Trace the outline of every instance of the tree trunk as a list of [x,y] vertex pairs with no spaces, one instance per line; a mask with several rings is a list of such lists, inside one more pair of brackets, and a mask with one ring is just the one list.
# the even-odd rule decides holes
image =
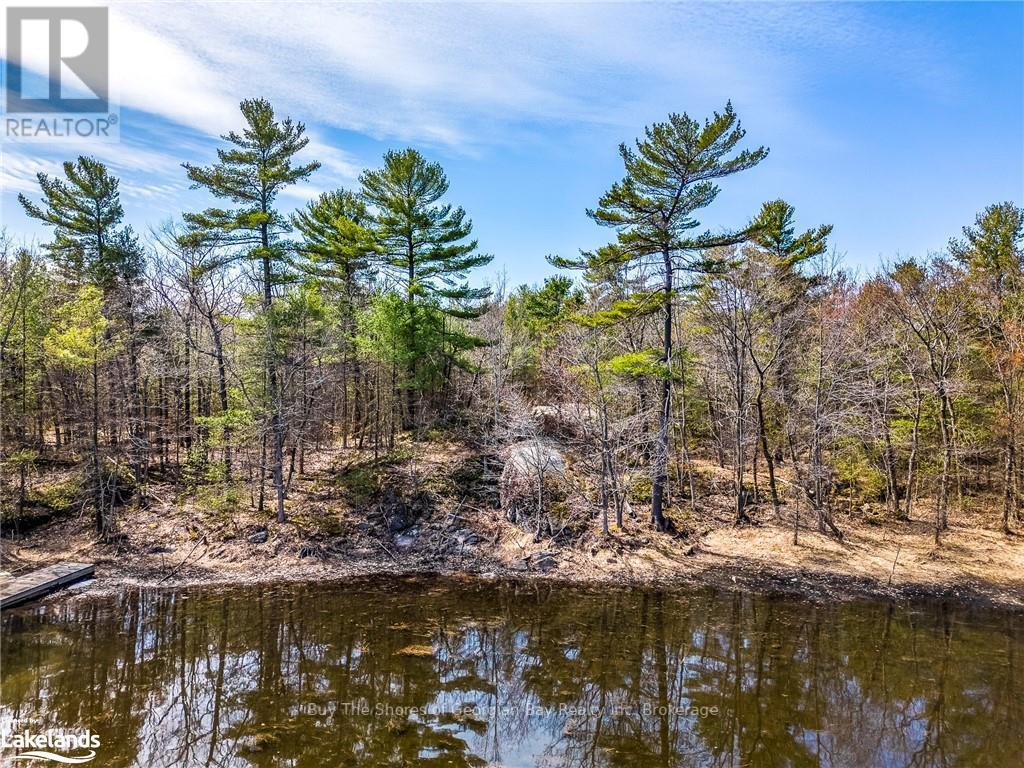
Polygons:
[[226,421],[223,429],[225,476],[226,480],[230,481],[232,476],[232,430],[228,424],[229,418],[228,414],[229,408],[228,389],[226,369],[226,363],[221,332],[211,320],[211,331],[214,344],[218,378],[218,394],[221,410],[221,417]]
[[[273,481],[276,493],[276,518],[279,524],[286,521],[285,506],[285,492],[283,472],[283,450],[285,426],[283,420],[283,400],[277,367],[277,355],[273,324],[270,314],[273,298],[273,275],[270,254],[268,225],[264,223],[261,227],[262,258],[264,291],[263,308],[266,314],[267,332],[267,369],[269,393],[273,409],[271,422],[273,470]],[[265,196],[262,201],[262,210],[265,215],[267,211],[267,202]]]
[[664,316],[662,361],[666,368],[666,374],[662,383],[658,434],[652,470],[652,522],[660,532],[666,530],[666,522],[663,511],[667,471],[670,408],[671,404],[671,378],[668,374],[671,366],[672,326],[672,304],[673,272],[670,252],[667,248],[663,250],[664,285],[663,290],[663,312]]
[[923,397],[915,379],[914,382],[915,409],[911,440],[911,447],[908,460],[906,492],[904,519],[909,520],[911,516],[914,494],[915,474],[919,440],[919,431]]
[[947,417],[947,398],[944,387],[940,380],[938,395],[940,403],[939,422],[942,445],[942,464],[936,509],[935,530],[935,542],[937,546],[940,542],[940,533],[948,528],[948,501],[949,491],[948,486],[950,469],[952,457],[952,448]]
[[743,486],[743,481],[745,470],[745,439],[743,419],[746,402],[746,381],[745,348],[741,343],[739,337],[739,299],[737,290],[733,288],[732,349],[735,380],[735,404],[736,408],[734,428],[734,448],[735,520],[735,524],[748,523],[752,521],[746,510],[746,498]]
[[778,515],[781,504],[777,488],[774,459],[771,453],[766,432],[766,421],[764,413],[763,395],[764,389],[764,378],[762,374],[759,378],[759,387],[756,401],[759,438],[767,470],[771,498],[774,512]]
[[1014,399],[1010,386],[1004,379],[1003,384],[1004,404],[1007,415],[1007,431],[1004,443],[1004,490],[1002,522],[1003,533],[1010,533],[1009,523],[1011,515],[1015,510],[1017,500],[1016,477],[1016,433]]
[[[92,364],[92,450],[94,483],[95,525],[97,534],[104,536],[106,532],[105,503],[99,443],[99,398],[98,375],[98,351],[94,350]],[[94,333],[94,344],[99,343]]]

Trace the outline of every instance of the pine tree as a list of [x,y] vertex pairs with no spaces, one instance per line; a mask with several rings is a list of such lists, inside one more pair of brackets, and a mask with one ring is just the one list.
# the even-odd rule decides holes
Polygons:
[[[477,240],[469,240],[473,227],[463,208],[440,202],[449,190],[449,182],[440,164],[428,161],[415,149],[386,152],[382,169],[362,174],[363,197],[372,207],[385,268],[403,289],[406,301],[408,347],[413,353],[407,372],[406,399],[406,426],[412,426],[416,411],[416,393],[422,358],[433,353],[443,354],[446,364],[465,365],[461,352],[483,343],[455,327],[447,326],[447,318],[471,318],[480,315],[481,307],[473,303],[489,297],[489,288],[471,288],[465,280],[468,271],[491,262],[493,256],[477,253]],[[431,350],[423,347],[422,329],[436,324],[432,314],[439,312],[446,325],[443,335],[447,349]]]
[[543,390],[544,362],[547,356],[559,344],[559,332],[572,314],[583,308],[584,300],[582,292],[575,288],[571,279],[560,275],[545,278],[541,288],[522,285],[508,297],[503,322],[511,344],[509,351],[509,365],[516,373],[517,377],[529,382],[534,390]]
[[626,174],[600,198],[598,208],[587,212],[595,222],[617,230],[615,247],[602,249],[578,262],[556,261],[565,266],[586,266],[592,273],[616,264],[633,267],[650,264],[660,277],[660,283],[618,309],[623,313],[650,312],[654,301],[662,316],[663,326],[660,360],[663,370],[659,408],[659,422],[652,472],[652,520],[659,530],[667,528],[663,511],[668,462],[672,356],[673,348],[673,304],[676,288],[676,272],[682,270],[701,272],[713,268],[703,256],[708,249],[738,243],[747,237],[743,232],[720,234],[694,234],[700,223],[693,215],[713,202],[720,192],[716,180],[755,166],[769,154],[766,148],[735,151],[745,134],[730,102],[723,112],[701,123],[685,114],[670,114],[668,121],[646,128],[644,140],[637,140],[635,150],[622,143],[619,150]]
[[18,199],[28,215],[54,228],[54,241],[43,246],[67,279],[77,286],[90,281],[108,287],[115,275],[128,273],[131,278],[142,273],[141,261],[119,262],[119,258],[131,252],[118,247],[118,226],[124,217],[119,195],[119,180],[110,174],[104,164],[93,158],[80,156],[76,162],[68,161],[63,164],[66,181],[40,172],[37,177],[43,196],[43,207],[36,204],[20,193]]
[[987,362],[997,382],[1002,402],[1004,481],[1002,528],[1008,534],[1011,512],[1020,520],[1022,500],[1017,473],[1017,445],[1021,395],[1020,388],[1024,375],[1024,228],[1024,210],[1010,201],[989,206],[977,216],[974,227],[963,227],[963,240],[952,240],[949,245],[951,254],[968,269],[967,280],[974,294],[974,326]]
[[271,431],[273,439],[273,476],[276,493],[278,522],[284,522],[285,489],[282,466],[285,430],[277,348],[271,311],[275,288],[283,279],[281,265],[285,262],[287,249],[281,238],[288,231],[288,220],[274,205],[281,190],[306,178],[319,168],[319,163],[295,164],[294,158],[309,142],[303,123],[293,123],[290,117],[278,122],[270,103],[261,98],[241,101],[240,108],[247,125],[241,134],[232,131],[222,137],[231,147],[217,150],[218,162],[208,167],[183,164],[194,188],[204,188],[216,197],[230,201],[239,207],[230,210],[210,208],[200,213],[184,214],[193,241],[244,248],[248,257],[258,262],[262,269],[262,309],[267,316],[266,373],[272,412]]
[[[137,332],[145,292],[141,284],[145,266],[145,253],[131,227],[120,227],[124,212],[119,199],[119,180],[111,175],[104,164],[90,157],[80,156],[77,161],[63,163],[65,181],[41,173],[37,176],[43,196],[42,208],[21,194],[19,200],[28,215],[54,228],[54,240],[43,247],[73,289],[95,288],[100,298],[99,311],[105,317],[103,341],[108,347],[111,339],[122,324],[127,328],[130,402],[128,406],[131,462],[138,491],[145,473],[144,460],[146,449],[142,417]],[[103,501],[98,453],[98,424],[94,423],[93,444],[98,529],[105,534],[109,521],[101,520]],[[93,363],[93,383],[95,388],[104,356],[97,356]]]
[[[33,415],[41,423],[43,410],[39,387],[44,371],[46,358],[41,342],[48,332],[53,313],[52,296],[57,282],[41,257],[26,249],[14,250],[9,239],[0,232],[0,447],[9,466],[17,468],[18,482],[17,514],[21,515],[25,509],[30,471],[45,448],[45,441],[41,429],[33,430]],[[6,495],[6,477],[0,477],[0,496],[9,502],[14,500]],[[5,515],[7,504],[0,500],[0,516]]]
[[339,281],[347,287],[355,286],[359,273],[369,268],[379,249],[375,230],[365,203],[357,194],[344,190],[335,190],[321,195],[291,217],[294,228],[304,238],[298,247],[300,254],[305,258],[304,271],[315,276]]
[[358,429],[362,423],[364,407],[360,383],[361,373],[359,356],[356,352],[356,312],[362,297],[361,277],[374,269],[379,248],[377,236],[364,201],[352,192],[339,190],[323,194],[292,216],[293,226],[303,238],[297,249],[302,257],[300,269],[337,293],[342,340],[342,402],[343,444],[347,445],[349,430],[349,372],[354,385],[353,390],[352,427]]
[[774,508],[778,511],[780,502],[775,473],[775,458],[769,445],[767,421],[764,398],[768,377],[776,372],[783,402],[789,408],[793,403],[793,391],[790,355],[798,327],[793,318],[793,313],[813,281],[799,271],[801,265],[825,252],[832,225],[824,225],[796,235],[794,206],[779,198],[765,203],[750,227],[752,242],[755,247],[744,249],[744,265],[748,286],[760,300],[757,305],[765,325],[770,329],[766,335],[769,343],[759,347],[757,338],[751,336],[750,356],[758,379],[758,388],[755,399],[758,423],[758,437],[768,472],[770,492]]

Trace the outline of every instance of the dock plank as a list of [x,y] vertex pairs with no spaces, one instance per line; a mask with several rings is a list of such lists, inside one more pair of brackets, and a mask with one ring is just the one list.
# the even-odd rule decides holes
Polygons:
[[94,575],[95,568],[93,564],[70,562],[64,562],[48,566],[18,577],[5,577],[0,580],[0,610],[11,608],[39,598]]

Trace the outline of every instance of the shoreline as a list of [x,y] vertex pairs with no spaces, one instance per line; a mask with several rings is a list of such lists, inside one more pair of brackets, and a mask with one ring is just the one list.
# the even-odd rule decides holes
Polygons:
[[[606,536],[593,527],[568,540],[536,540],[534,534],[510,522],[500,510],[451,491],[436,494],[433,507],[417,514],[399,500],[389,507],[376,496],[356,506],[306,493],[294,506],[287,522],[279,524],[247,509],[218,513],[177,500],[153,504],[123,516],[115,537],[98,541],[88,516],[59,517],[18,535],[0,538],[0,569],[16,574],[61,561],[85,561],[96,565],[96,579],[75,593],[99,594],[126,588],[186,588],[207,585],[236,586],[282,582],[340,582],[364,578],[429,575],[606,587],[673,588],[695,585],[783,594],[817,602],[856,599],[900,601],[935,600],[1024,613],[1024,535],[1000,533],[987,512],[958,512],[936,547],[933,527],[927,519],[897,520],[842,513],[835,517],[845,536],[839,541],[803,524],[794,546],[791,509],[758,514],[753,525],[735,526],[728,497],[709,497],[707,508],[695,511],[686,523],[687,536],[656,533],[642,519],[627,518]],[[435,451],[434,465],[422,467],[425,476],[445,478],[451,455]]]
[[414,557],[399,560],[369,559],[344,562],[291,563],[268,569],[253,563],[251,567],[219,572],[196,566],[187,566],[172,574],[156,558],[134,559],[130,566],[120,569],[103,558],[97,561],[97,577],[39,600],[49,605],[64,600],[103,597],[130,589],[175,590],[206,588],[227,589],[276,584],[304,584],[334,586],[348,582],[366,582],[375,578],[388,579],[430,578],[531,583],[580,588],[646,589],[669,590],[691,587],[750,592],[805,600],[811,603],[866,600],[885,601],[901,604],[935,600],[968,609],[994,610],[1024,613],[1024,593],[1009,586],[986,582],[951,584],[920,581],[906,581],[891,584],[830,569],[810,570],[773,567],[757,562],[710,563],[698,553],[689,563],[662,573],[640,573],[627,569],[584,574],[560,570],[546,572],[518,570],[493,561],[445,563]]

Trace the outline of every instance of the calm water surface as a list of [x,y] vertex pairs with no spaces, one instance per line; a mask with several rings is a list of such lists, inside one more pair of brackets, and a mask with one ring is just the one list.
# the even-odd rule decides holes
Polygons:
[[[1,715],[36,728],[89,728],[103,740],[90,766],[324,766],[970,766],[1024,767],[1024,616],[994,611],[968,611],[932,603],[908,607],[867,601],[820,606],[794,599],[717,592],[595,591],[547,585],[512,585],[425,580],[342,586],[312,585],[140,592],[6,612],[3,616]],[[2,764],[46,765],[12,760],[8,749]]]

